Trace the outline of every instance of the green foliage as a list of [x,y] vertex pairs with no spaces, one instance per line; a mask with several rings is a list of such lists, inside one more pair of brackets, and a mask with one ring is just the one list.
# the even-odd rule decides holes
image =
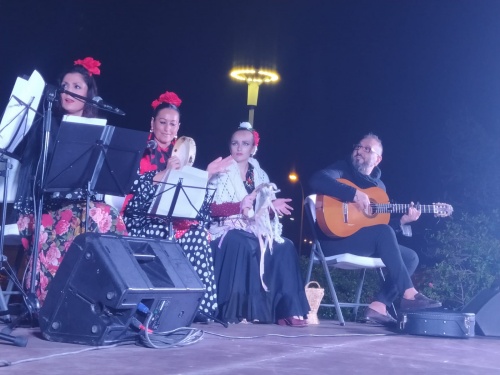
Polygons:
[[433,265],[429,266],[423,270],[418,278],[417,288],[430,297],[443,301],[444,305],[453,308],[461,307],[480,291],[491,286],[500,274],[500,241],[498,237],[500,218],[497,210],[488,215],[483,213],[472,215],[464,214],[458,219],[449,221],[444,228],[432,236],[428,247],[430,251],[429,256],[433,261]]
[[[354,302],[359,279],[361,275],[361,271],[346,270],[338,269],[330,269],[330,271],[337,295],[340,302]],[[380,282],[377,272],[368,270],[366,273],[361,299],[361,303],[368,303],[372,302],[374,295],[379,290]],[[325,292],[322,303],[333,303],[323,269],[320,265],[314,265],[310,280],[318,282]],[[329,308],[321,307],[318,312],[319,319],[336,319],[336,313],[334,308]],[[355,320],[354,312],[352,308],[343,308],[342,311],[345,321]],[[301,257],[301,267],[304,279],[306,278],[309,261],[309,257]],[[362,310],[358,311],[358,318],[360,317],[359,314]]]

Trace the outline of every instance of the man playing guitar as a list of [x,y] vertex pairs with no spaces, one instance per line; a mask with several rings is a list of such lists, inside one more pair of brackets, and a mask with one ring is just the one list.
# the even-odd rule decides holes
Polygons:
[[[387,309],[397,298],[401,298],[400,309],[405,311],[432,308],[442,306],[440,302],[430,299],[417,291],[413,285],[411,277],[417,266],[419,260],[417,254],[411,249],[397,243],[396,232],[402,230],[404,235],[411,235],[411,229],[408,224],[419,219],[421,210],[412,204],[407,207],[406,213],[390,225],[376,223],[361,227],[351,234],[344,237],[334,236],[333,231],[323,230],[318,226],[324,207],[316,207],[318,219],[317,230],[321,246],[325,256],[330,256],[345,253],[350,253],[356,255],[378,257],[382,259],[388,271],[388,276],[381,289],[365,311],[365,321],[386,325],[394,325],[398,322],[388,313]],[[382,159],[383,148],[381,140],[375,135],[370,133],[354,146],[350,161],[339,161],[315,173],[309,181],[313,193],[331,197],[338,201],[348,203],[363,216],[368,218],[373,215],[374,205],[365,189],[376,187],[385,192],[385,185],[380,179],[381,171],[378,166]],[[347,203],[344,208],[342,221],[346,222],[348,218]],[[337,181],[340,179],[348,180],[349,184]],[[318,199],[320,206],[322,201]]]

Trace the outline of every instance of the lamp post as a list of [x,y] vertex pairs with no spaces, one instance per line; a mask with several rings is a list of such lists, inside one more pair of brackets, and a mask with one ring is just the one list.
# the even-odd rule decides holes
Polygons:
[[303,239],[303,230],[304,208],[304,202],[305,198],[303,186],[299,178],[298,174],[294,171],[291,171],[288,177],[289,179],[292,183],[298,183],[301,189],[301,198],[302,196],[301,205],[301,212],[300,225],[299,246],[298,253],[299,251],[299,256],[301,256],[301,250]]
[[239,81],[243,81],[248,84],[247,105],[249,108],[249,121],[252,126],[254,125],[254,110],[257,105],[259,86],[262,84],[266,84],[275,83],[279,80],[279,76],[277,72],[270,70],[260,69],[258,70],[252,67],[236,67],[231,70],[230,75],[232,79]]

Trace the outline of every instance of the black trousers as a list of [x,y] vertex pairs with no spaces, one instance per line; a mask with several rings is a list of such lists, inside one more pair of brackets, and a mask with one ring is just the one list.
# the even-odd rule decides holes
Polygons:
[[345,253],[350,253],[355,255],[377,257],[381,258],[385,265],[388,272],[388,276],[384,284],[376,297],[376,301],[381,302],[389,306],[409,288],[414,287],[410,277],[414,272],[418,264],[419,260],[418,256],[415,251],[407,247],[398,244],[395,232],[389,225],[377,225],[363,228],[349,237],[344,238],[320,239],[320,243],[325,256],[330,256]]

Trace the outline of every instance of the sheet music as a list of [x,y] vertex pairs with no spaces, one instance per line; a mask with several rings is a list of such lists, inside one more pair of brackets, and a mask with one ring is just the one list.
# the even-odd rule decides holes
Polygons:
[[[41,75],[35,69],[28,80],[20,77],[17,78],[8,103],[0,124],[0,149],[12,152],[21,141],[30,128],[34,119],[45,87],[45,83]],[[29,104],[29,109],[25,106]]]
[[149,208],[148,213],[161,216],[167,216],[169,212],[177,185],[180,180],[182,181],[182,189],[179,194],[172,216],[175,218],[189,218],[193,219],[197,217],[198,213],[202,206],[205,198],[206,189],[208,181],[208,172],[189,166],[185,166],[178,170],[171,170],[166,176],[166,181],[160,183],[161,185],[158,189],[157,194]]
[[77,123],[93,125],[104,126],[107,124],[107,119],[97,118],[88,118],[79,116],[69,115],[64,115],[62,121],[66,122]]

